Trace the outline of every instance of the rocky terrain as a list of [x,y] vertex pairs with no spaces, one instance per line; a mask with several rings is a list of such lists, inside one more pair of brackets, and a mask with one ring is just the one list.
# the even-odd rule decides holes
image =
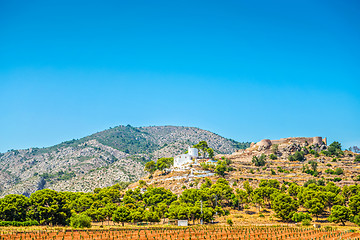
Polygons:
[[[329,148],[325,139],[318,137],[313,138],[287,138],[276,140],[265,139],[257,143],[252,143],[249,148],[237,150],[231,154],[220,154],[214,157],[218,159],[223,157],[232,160],[229,166],[234,170],[225,172],[225,177],[232,185],[242,187],[244,181],[248,181],[252,186],[257,187],[261,180],[276,179],[282,183],[291,182],[295,182],[301,185],[309,180],[322,181],[333,181],[339,186],[354,184],[360,180],[360,164],[353,161],[357,154],[349,151],[344,151],[341,157],[327,156],[321,151],[325,151]],[[204,181],[204,177],[209,177],[214,183],[219,177],[213,169],[206,170],[199,164],[192,164],[181,170],[175,169],[165,174],[159,171],[155,172],[153,176],[146,176],[142,178],[148,185],[152,185],[169,189],[178,194],[188,188],[198,188]],[[266,157],[264,166],[255,166],[252,161],[253,157],[259,157],[264,154]],[[304,155],[303,161],[289,161],[289,156],[301,151]],[[316,162],[317,168],[316,176],[306,172],[307,169],[311,169],[311,162]],[[335,171],[338,167],[344,171],[339,175],[329,172],[329,169]],[[271,154],[276,155],[277,159],[269,159]],[[134,183],[129,187],[136,187],[139,183]],[[316,154],[309,153],[312,148]],[[208,160],[197,160],[200,162],[204,162]]]
[[54,146],[46,148],[33,148],[22,150],[12,150],[5,153],[0,153],[0,195],[14,193],[28,195],[39,189],[48,188],[61,191],[91,191],[97,187],[106,187],[121,182],[129,182],[137,180],[144,175],[143,169],[146,162],[150,160],[156,160],[161,157],[170,157],[183,152],[190,146],[202,141],[207,141],[209,145],[218,154],[230,154],[238,149],[248,147],[251,143],[240,143],[233,140],[224,138],[211,132],[197,128],[189,127],[163,126],[141,127],[133,127],[129,125],[115,127],[77,140],[73,140]]

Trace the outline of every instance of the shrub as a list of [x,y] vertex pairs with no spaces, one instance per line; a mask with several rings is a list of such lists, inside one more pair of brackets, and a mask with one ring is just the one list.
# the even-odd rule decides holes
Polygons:
[[355,158],[354,162],[355,161],[356,162],[360,162],[360,155],[356,155]]
[[91,218],[85,214],[74,214],[70,219],[70,225],[75,228],[82,228],[87,227],[87,228],[91,227]]
[[310,226],[311,224],[311,220],[307,219],[303,219],[305,220],[302,220],[302,225],[305,226]]
[[311,216],[307,213],[300,212],[296,212],[296,214],[295,212],[292,218],[292,221],[297,222],[301,222],[305,219],[307,219],[311,221],[312,220]]
[[233,223],[232,219],[228,218],[230,219],[227,219],[227,224],[231,226],[233,225]]
[[356,176],[352,179],[355,181],[360,181],[360,175]]
[[274,169],[271,169],[271,173],[272,175],[276,175],[276,173]]
[[342,178],[338,177],[336,177],[332,180],[335,182],[338,182],[342,181]]
[[276,154],[278,151],[278,144],[273,144],[271,148],[273,154]]
[[265,166],[266,163],[265,158],[266,160],[266,156],[267,155],[263,154],[259,157],[255,156],[253,156],[252,161],[253,162],[255,166]]
[[325,169],[325,173],[330,174],[335,174],[335,171],[331,169],[327,169],[326,171]]
[[344,174],[342,173],[344,172],[342,168],[336,168],[335,170],[335,174],[338,175]]
[[296,161],[294,156],[293,155],[289,155],[288,158],[289,161]]
[[[278,157],[274,154],[270,154],[269,157],[271,160],[276,160],[277,158]],[[360,161],[360,160],[359,159],[359,161]]]
[[330,161],[333,162],[337,162],[337,160],[338,159],[334,158]]
[[30,220],[28,221],[21,222],[19,221],[0,221],[0,226],[38,226],[39,224],[39,222],[35,220]]

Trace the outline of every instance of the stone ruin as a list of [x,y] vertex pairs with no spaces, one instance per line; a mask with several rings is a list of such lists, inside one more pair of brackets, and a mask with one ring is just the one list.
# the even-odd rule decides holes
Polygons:
[[318,136],[314,137],[300,137],[282,138],[278,140],[276,140],[264,139],[255,144],[253,142],[249,148],[255,150],[259,151],[263,151],[271,148],[271,146],[275,144],[284,146],[284,150],[291,152],[296,151],[300,151],[302,147],[313,145],[316,148],[320,148],[318,149],[323,150],[327,148],[326,146],[327,142],[325,137],[324,140],[322,137]]

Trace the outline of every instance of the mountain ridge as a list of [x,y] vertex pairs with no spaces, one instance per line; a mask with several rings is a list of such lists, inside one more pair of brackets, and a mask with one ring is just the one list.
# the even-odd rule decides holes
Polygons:
[[90,191],[97,187],[105,187],[121,182],[134,182],[144,175],[143,166],[145,162],[163,157],[170,157],[183,152],[191,145],[195,144],[202,140],[207,141],[216,153],[229,154],[238,149],[249,147],[250,143],[240,143],[234,140],[225,138],[219,135],[203,129],[192,127],[170,126],[155,126],[135,127],[128,125],[121,125],[80,138],[63,142],[56,145],[44,148],[32,148],[20,150],[12,150],[0,154],[0,195],[14,193],[28,195],[39,189],[46,188],[62,191]]

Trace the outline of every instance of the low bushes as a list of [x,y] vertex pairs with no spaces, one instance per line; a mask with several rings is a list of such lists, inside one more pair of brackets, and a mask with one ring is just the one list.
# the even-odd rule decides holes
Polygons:
[[0,226],[35,226],[39,225],[39,222],[35,220],[30,220],[28,221],[21,222],[19,221],[0,221]]
[[88,216],[84,214],[75,214],[77,215],[73,215],[70,219],[70,225],[75,228],[82,228],[87,227],[87,228],[91,227],[91,218]]

